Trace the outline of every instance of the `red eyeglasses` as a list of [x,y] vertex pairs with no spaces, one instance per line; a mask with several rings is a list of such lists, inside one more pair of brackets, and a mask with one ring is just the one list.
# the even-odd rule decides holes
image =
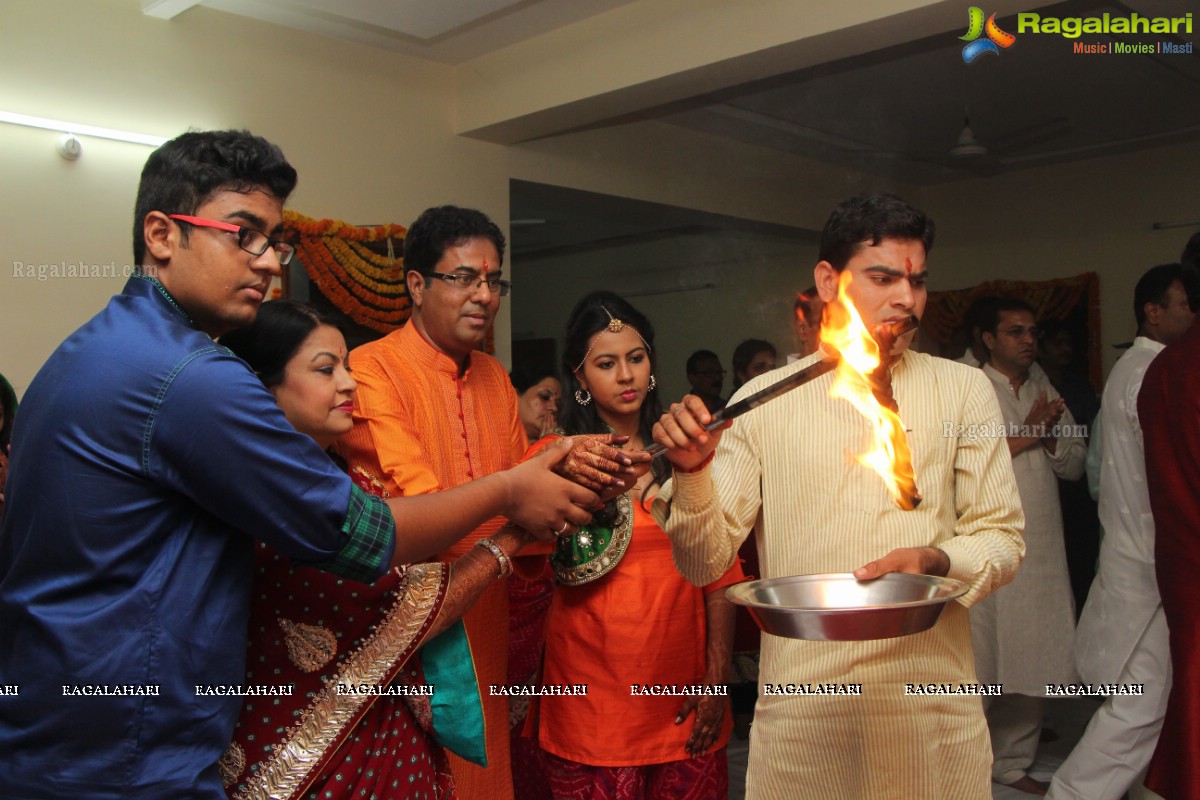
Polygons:
[[281,266],[287,265],[295,254],[295,246],[285,241],[270,239],[266,234],[254,229],[229,223],[195,216],[170,214],[169,218],[200,227],[208,227],[236,234],[240,249],[259,257],[270,247],[274,249]]

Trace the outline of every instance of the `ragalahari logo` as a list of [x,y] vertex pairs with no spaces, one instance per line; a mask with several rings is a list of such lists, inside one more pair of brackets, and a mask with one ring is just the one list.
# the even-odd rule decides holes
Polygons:
[[[984,13],[981,8],[972,6],[969,10],[969,25],[967,33],[959,38],[969,43],[963,49],[962,57],[965,63],[970,63],[984,53],[999,54],[1001,48],[1008,48],[1016,41],[1015,36],[1000,29],[995,20],[995,13],[988,17],[985,24]],[[980,38],[985,33],[988,38]]]

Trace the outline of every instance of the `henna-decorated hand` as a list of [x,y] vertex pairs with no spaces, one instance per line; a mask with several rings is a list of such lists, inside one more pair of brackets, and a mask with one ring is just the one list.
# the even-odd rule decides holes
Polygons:
[[631,473],[622,477],[621,483],[606,487],[598,492],[601,502],[605,503],[636,487],[640,479],[650,470],[652,458],[644,451],[623,451],[632,458],[634,462],[631,467]]
[[552,444],[533,457],[498,475],[505,475],[509,482],[509,502],[504,513],[512,522],[528,531],[554,531],[562,534],[572,525],[577,527],[591,522],[591,514],[584,509],[597,507],[598,498],[595,493],[571,481],[565,481],[558,471],[574,449],[574,441],[568,438]]
[[717,739],[720,733],[727,700],[726,696],[712,695],[703,696],[690,696],[685,699],[675,720],[676,725],[682,724],[691,713],[695,712],[695,720],[691,734],[685,746],[690,757],[702,756]]
[[625,453],[618,448],[629,441],[629,437],[612,434],[589,434],[572,436],[574,443],[570,452],[554,469],[557,474],[596,492],[615,490],[611,497],[623,493],[636,481],[637,472],[632,465],[650,459],[643,453]]

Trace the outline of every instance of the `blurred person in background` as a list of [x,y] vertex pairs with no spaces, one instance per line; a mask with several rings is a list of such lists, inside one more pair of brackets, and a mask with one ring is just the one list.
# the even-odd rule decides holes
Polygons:
[[686,364],[686,376],[694,394],[701,398],[711,413],[725,406],[725,401],[721,394],[726,373],[717,354],[709,350],[697,350],[688,357]]
[[823,313],[824,303],[815,286],[797,293],[793,308],[793,325],[798,351],[788,355],[787,362],[792,363],[817,351],[820,341],[820,326]]
[[735,348],[732,358],[734,377],[733,387],[735,391],[743,384],[749,380],[777,368],[777,351],[773,344],[767,341],[759,339],[746,339]]
[[[1194,576],[1200,571],[1200,552],[1196,532],[1200,527],[1200,471],[1196,459],[1200,444],[1200,325],[1192,324],[1182,336],[1162,351],[1147,369],[1138,398],[1138,417],[1144,436],[1147,484],[1155,531],[1154,565],[1157,583],[1169,634],[1171,664],[1174,677],[1159,740],[1144,784],[1165,798],[1190,800],[1200,797],[1200,762],[1193,755],[1200,750],[1200,687],[1194,677],[1200,667],[1200,590]],[[1190,238],[1181,259],[1190,310],[1200,312],[1200,232]]]
[[992,595],[972,609],[971,620],[977,672],[982,683],[1003,683],[1003,695],[983,698],[994,752],[993,781],[1032,794],[1045,795],[1047,784],[1028,774],[1035,760],[1042,727],[1047,684],[1075,683],[1074,643],[1075,612],[1063,538],[1063,522],[1056,478],[1076,480],[1083,474],[1086,446],[1084,437],[1076,434],[1074,417],[1049,381],[1033,375],[1038,333],[1032,308],[1020,298],[999,298],[982,322],[982,338],[990,357],[982,369],[994,389],[1008,431],[1005,439],[1025,516],[1025,558],[1010,588]]
[[0,521],[2,521],[5,482],[7,477],[8,454],[12,431],[18,407],[17,397],[11,385],[4,376],[0,374]]
[[534,442],[554,429],[557,423],[557,412],[562,399],[562,385],[554,368],[548,365],[532,364],[519,364],[510,372],[510,379],[518,397],[518,411],[529,442]]
[[1134,290],[1135,340],[1110,371],[1100,412],[1103,423],[1094,433],[1100,440],[1099,517],[1106,535],[1100,548],[1098,572],[1076,629],[1075,663],[1083,680],[1095,683],[1140,684],[1145,694],[1137,696],[1108,697],[1093,716],[1079,742],[1053,776],[1047,796],[1059,800],[1118,800],[1128,791],[1136,794],[1160,735],[1171,681],[1167,624],[1155,575],[1155,528],[1147,486],[1145,451],[1137,401],[1148,368],[1158,355],[1192,326],[1194,320],[1180,264],[1156,265],[1141,276]]

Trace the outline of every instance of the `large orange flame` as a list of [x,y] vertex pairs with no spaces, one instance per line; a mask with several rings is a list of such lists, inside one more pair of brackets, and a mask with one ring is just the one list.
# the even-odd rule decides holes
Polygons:
[[847,400],[871,423],[875,433],[872,446],[858,457],[859,462],[875,471],[883,480],[888,490],[902,509],[911,510],[920,502],[920,496],[916,488],[910,453],[904,426],[897,413],[880,402],[872,388],[870,376],[880,365],[880,347],[872,333],[866,326],[846,291],[851,279],[851,271],[843,270],[839,277],[838,302],[826,305],[820,336],[822,342],[841,356],[830,392],[831,396]]

